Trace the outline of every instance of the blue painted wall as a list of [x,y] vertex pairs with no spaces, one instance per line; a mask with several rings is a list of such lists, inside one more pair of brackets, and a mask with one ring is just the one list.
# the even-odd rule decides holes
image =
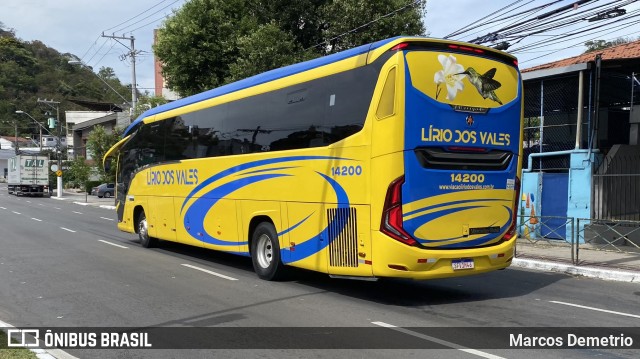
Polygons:
[[[588,150],[572,150],[570,154],[570,169],[568,175],[568,186],[566,194],[566,217],[575,218],[574,224],[577,224],[577,219],[591,218],[592,174],[596,153]],[[523,173],[519,215],[524,216],[524,222],[519,218],[519,235],[534,238],[541,233],[540,223],[535,220],[531,221],[529,216],[535,215],[539,216],[549,212],[543,208],[542,200],[544,188],[543,181],[543,174],[536,172],[532,172],[525,167]],[[582,234],[585,226],[589,222],[584,220],[579,222],[581,228],[577,228],[579,236],[575,239],[584,242]],[[566,240],[570,241],[575,232],[571,225],[566,226]],[[550,157],[557,155],[552,152],[542,153],[542,157]],[[563,200],[557,197],[556,201]]]

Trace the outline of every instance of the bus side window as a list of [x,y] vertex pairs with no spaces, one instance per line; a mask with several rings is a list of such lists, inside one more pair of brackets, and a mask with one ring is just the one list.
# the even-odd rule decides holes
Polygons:
[[396,76],[396,69],[394,66],[388,73],[381,96],[379,101],[377,110],[376,115],[378,119],[383,119],[395,115],[395,98]]

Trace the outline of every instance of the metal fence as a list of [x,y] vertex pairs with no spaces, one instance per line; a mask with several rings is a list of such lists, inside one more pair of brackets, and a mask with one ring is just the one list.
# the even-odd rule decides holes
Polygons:
[[[640,221],[640,154],[629,152],[611,150],[615,153],[598,160],[596,164],[593,176],[592,206],[594,218],[602,220],[623,220]],[[625,146],[620,148],[624,150]]]
[[[562,151],[575,148],[578,108],[578,76],[576,72],[565,76],[551,79],[543,79],[526,81],[524,85],[524,136],[523,140],[524,152],[523,160],[526,165],[530,153],[538,153]],[[533,171],[560,172],[566,171],[570,168],[569,155],[550,158],[533,158]],[[582,148],[586,148],[588,135],[589,111],[583,111],[584,117],[582,125]],[[585,105],[589,104],[589,92],[585,91],[583,99]]]
[[576,265],[591,265],[622,269],[640,270],[640,221],[617,221],[594,219],[563,217],[533,216],[520,216],[518,224],[519,237],[516,252],[516,257],[544,259],[570,263]]

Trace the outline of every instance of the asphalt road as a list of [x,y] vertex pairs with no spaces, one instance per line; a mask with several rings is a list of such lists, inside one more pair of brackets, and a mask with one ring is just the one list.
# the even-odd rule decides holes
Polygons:
[[[507,327],[515,333],[525,327],[567,327],[567,334],[572,332],[571,327],[640,327],[640,288],[637,284],[610,282],[512,268],[479,276],[421,282],[400,280],[368,282],[329,278],[325,275],[303,271],[293,271],[290,280],[266,283],[255,276],[249,259],[165,242],[160,248],[146,249],[139,245],[135,236],[117,231],[113,210],[52,199],[8,196],[5,185],[0,185],[0,320],[18,327],[145,327],[149,326],[194,327],[224,326],[237,328],[266,327],[282,328],[299,327],[318,328],[323,336],[321,328],[354,327],[354,340],[361,340],[356,328],[379,328],[375,334],[388,333],[388,340],[414,340],[439,344],[441,349],[339,349],[350,345],[337,343],[334,350],[279,349],[207,350],[113,350],[69,349],[68,353],[80,358],[149,357],[194,357],[329,358],[350,356],[360,358],[417,357],[468,358],[634,358],[640,356],[640,350],[580,349],[561,349],[527,350],[464,347],[467,340],[450,336],[438,339],[419,330],[426,327]],[[264,339],[247,333],[241,340],[248,348]],[[482,337],[483,330],[479,329],[466,335]]]

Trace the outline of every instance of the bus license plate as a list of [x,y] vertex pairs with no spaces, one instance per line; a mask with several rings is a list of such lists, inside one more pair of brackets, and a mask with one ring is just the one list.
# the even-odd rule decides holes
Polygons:
[[468,258],[470,259],[464,259],[452,260],[452,266],[453,270],[472,269],[474,268],[474,264],[473,259]]

